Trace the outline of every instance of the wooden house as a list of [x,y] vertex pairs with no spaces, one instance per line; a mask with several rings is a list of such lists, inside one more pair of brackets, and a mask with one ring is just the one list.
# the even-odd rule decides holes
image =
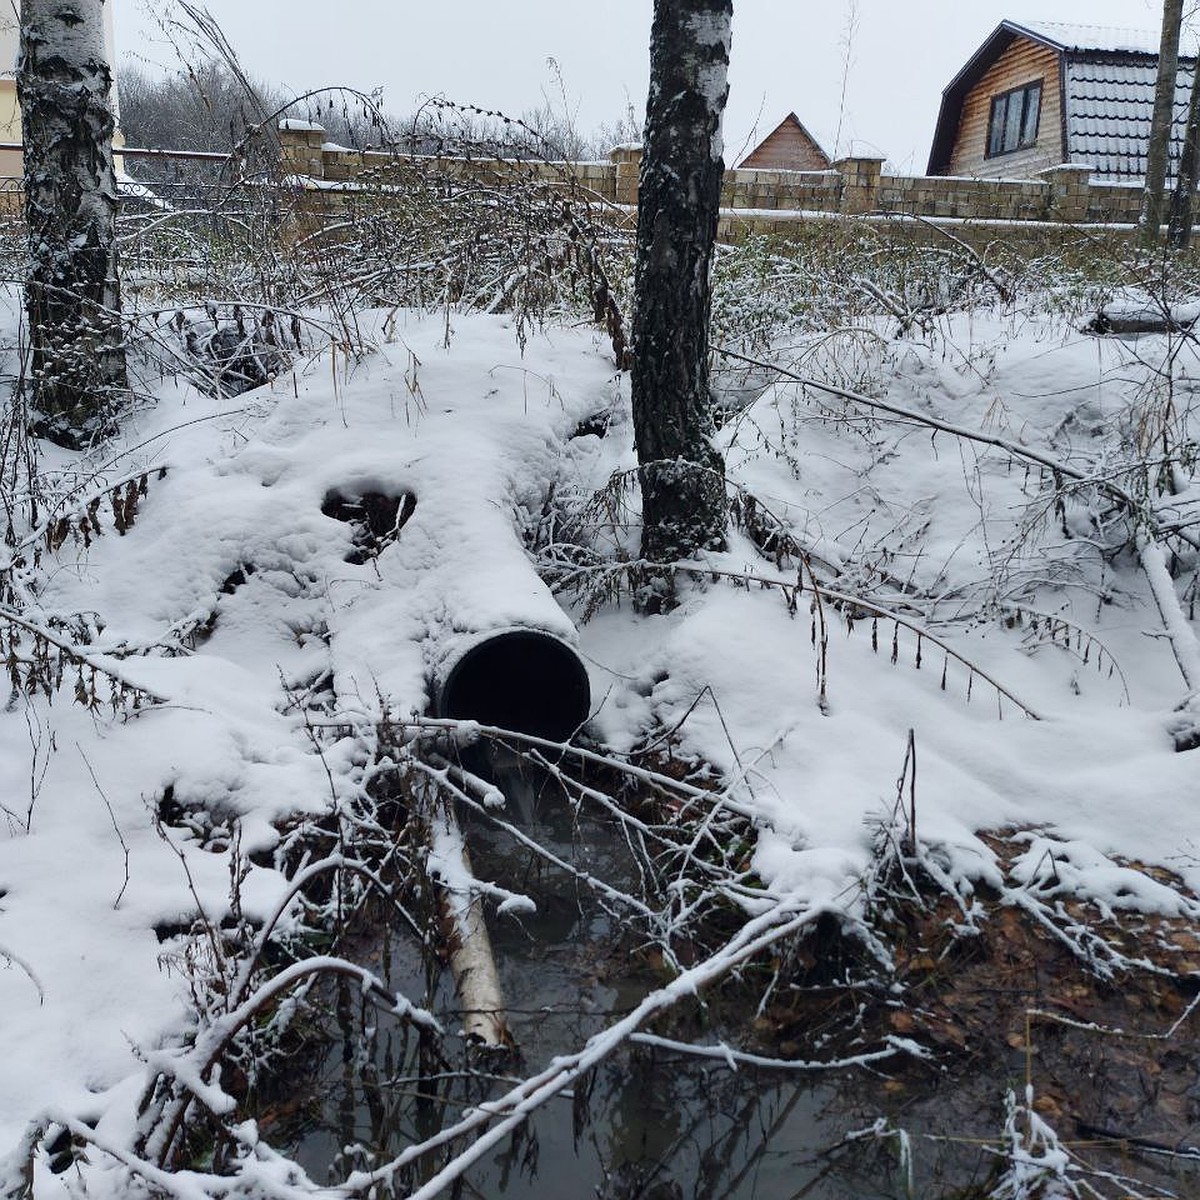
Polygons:
[[[1135,182],[1143,177],[1157,70],[1159,33],[1095,26],[1003,21],[944,90],[927,172],[931,175],[1028,178],[1041,169],[1064,163],[1091,166],[1098,180]],[[1173,156],[1179,152],[1195,61],[1193,48],[1181,60],[1176,86]]]
[[739,168],[753,168],[802,171],[822,171],[830,168],[831,162],[828,156],[799,120],[793,111],[738,164]]

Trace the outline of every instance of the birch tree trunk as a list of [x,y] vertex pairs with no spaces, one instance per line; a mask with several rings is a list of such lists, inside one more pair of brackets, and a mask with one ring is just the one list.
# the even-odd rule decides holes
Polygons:
[[1153,114],[1147,150],[1147,170],[1138,227],[1138,244],[1147,250],[1157,243],[1164,216],[1164,196],[1174,109],[1174,99],[1182,18],[1183,0],[1164,0],[1163,18]]
[[[713,429],[708,360],[711,261],[716,235],[723,173],[721,123],[726,97],[733,0],[655,0],[651,45],[651,74],[640,181],[633,332],[632,402],[643,509],[642,557],[654,563],[669,563],[724,544],[727,524],[723,461],[711,441]],[[673,588],[666,574],[650,570],[635,600],[644,611],[658,611],[674,604]]]
[[30,380],[37,419],[34,430],[60,444],[78,449],[110,431],[115,400],[127,385],[115,252],[116,185],[112,153],[114,119],[109,103],[111,76],[105,53],[103,0],[21,0],[21,24],[17,82],[24,141],[25,205],[32,257],[25,298],[31,350]]
[[1197,169],[1200,164],[1200,56],[1194,68],[1185,137],[1174,189],[1168,226],[1168,243],[1175,248],[1184,249],[1189,245],[1193,223],[1193,211],[1197,181]]

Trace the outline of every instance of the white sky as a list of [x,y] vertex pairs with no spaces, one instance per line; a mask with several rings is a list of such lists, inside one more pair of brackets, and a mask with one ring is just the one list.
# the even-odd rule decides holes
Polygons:
[[[576,125],[582,132],[616,122],[630,102],[643,117],[652,0],[304,0],[200,0],[215,17],[252,75],[299,90],[344,83],[366,91],[383,86],[386,109],[401,116],[413,111],[422,96],[434,94],[518,115],[548,99],[562,106],[548,57],[558,62]],[[844,108],[841,101],[850,0],[735,0],[733,48],[725,135],[728,159],[735,160],[793,109],[829,152],[882,153],[905,171],[924,171],[942,89],[1002,18],[1010,17],[1157,29],[1162,13],[1157,0],[857,0],[858,24],[852,38]],[[179,15],[174,0],[114,0],[118,59],[178,66],[150,11]]]

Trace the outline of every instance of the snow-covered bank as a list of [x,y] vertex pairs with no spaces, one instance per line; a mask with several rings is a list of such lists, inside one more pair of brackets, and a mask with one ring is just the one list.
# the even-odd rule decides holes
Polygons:
[[[525,565],[513,513],[536,508],[557,467],[561,444],[581,419],[611,404],[614,377],[589,334],[555,332],[524,360],[503,321],[465,319],[448,351],[438,321],[414,321],[403,342],[385,343],[369,362],[335,378],[322,356],[243,403],[212,401],[166,385],[157,405],[124,433],[130,452],[113,472],[151,471],[133,528],[120,537],[103,509],[104,532],[85,547],[71,538],[45,565],[37,616],[94,613],[94,654],[120,656],[124,673],[170,701],[116,717],[70,704],[69,688],[50,704],[15,695],[0,726],[4,819],[0,853],[0,1005],[5,1069],[0,1077],[0,1144],[13,1145],[29,1119],[51,1104],[96,1117],[108,1107],[111,1089],[145,1074],[138,1058],[185,1035],[190,991],[171,936],[200,916],[218,924],[230,914],[230,846],[244,856],[269,850],[278,838],[272,823],[330,808],[330,767],[336,788],[357,788],[362,766],[352,738],[315,754],[303,716],[314,686],[337,715],[351,721],[424,711],[430,672],[458,633],[522,623],[572,637],[574,627]],[[419,504],[400,541],[366,563],[348,563],[352,528],[320,511],[327,492],[415,494]],[[239,894],[247,916],[262,919],[286,886],[274,869],[247,863]],[[177,811],[209,813],[203,832],[155,828],[156,809],[168,789]]]
[[[592,331],[551,328],[520,350],[503,318],[455,316],[448,344],[443,319],[410,315],[361,362],[318,355],[269,387],[234,401],[210,401],[169,382],[123,434],[127,448],[107,477],[150,472],[134,525],[120,536],[102,508],[103,535],[44,554],[31,603],[41,624],[87,618],[95,655],[120,655],[124,674],[170,700],[119,715],[15,694],[0,722],[0,1062],[0,1152],[48,1107],[93,1120],[115,1141],[128,1140],[149,1056],[189,1034],[191,993],[180,933],[199,915],[216,924],[231,915],[231,858],[244,914],[262,920],[287,889],[270,861],[279,823],[356,794],[368,765],[358,738],[314,740],[305,719],[349,726],[425,711],[431,680],[458,638],[523,623],[573,640],[582,610],[560,608],[533,576],[522,538],[538,553],[569,535],[610,560],[636,545],[636,495],[589,509],[591,526],[559,524],[632,462],[626,385]],[[622,752],[656,731],[674,730],[681,751],[711,761],[760,827],[752,864],[767,886],[804,904],[858,911],[878,825],[891,819],[910,728],[919,754],[917,837],[955,879],[1021,887],[1057,875],[1098,905],[1195,914],[1180,892],[1126,867],[1129,861],[1164,864],[1200,888],[1192,809],[1200,794],[1193,754],[1175,754],[1168,722],[1185,689],[1134,555],[1117,549],[1120,519],[1084,489],[1059,507],[1039,476],[1005,454],[781,385],[769,389],[722,431],[732,486],[753,493],[812,553],[819,580],[905,617],[906,626],[811,605],[808,592],[790,612],[785,586],[797,578],[738,531],[707,564],[723,575],[686,585],[677,611],[645,620],[610,602],[577,632],[592,677],[593,735]],[[1075,335],[1050,315],[979,315],[950,317],[931,340],[891,343],[875,362],[878,389],[906,406],[997,434],[1096,472],[1126,459],[1150,375],[1122,346]],[[415,496],[413,515],[376,556],[352,563],[353,529],[321,511],[328,494]],[[1027,829],[1031,849],[1005,881],[980,830]],[[988,686],[986,671],[1043,718],[1031,720]],[[828,644],[822,702],[813,633],[823,620]],[[155,819],[166,791],[193,825]],[[1191,397],[1187,363],[1175,382],[1178,407]],[[978,672],[913,631],[925,626]],[[1140,355],[1151,362],[1162,347],[1145,338]]]

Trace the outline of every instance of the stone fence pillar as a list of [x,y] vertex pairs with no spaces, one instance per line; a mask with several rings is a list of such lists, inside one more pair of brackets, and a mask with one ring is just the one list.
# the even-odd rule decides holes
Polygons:
[[643,150],[640,145],[625,145],[614,148],[609,154],[615,170],[615,184],[614,199],[617,204],[636,207],[638,203],[639,179]]
[[1094,169],[1091,165],[1062,164],[1036,172],[1037,176],[1048,185],[1047,216],[1055,220],[1074,223],[1085,221],[1088,215],[1090,184],[1090,177]]
[[284,119],[279,122],[278,131],[281,154],[281,170],[284,175],[299,175],[319,179],[324,177],[322,146],[326,139],[324,127],[315,123],[293,119]]
[[842,177],[842,188],[840,209],[843,214],[857,215],[878,210],[882,167],[885,160],[881,157],[845,157],[834,162],[833,167]]

